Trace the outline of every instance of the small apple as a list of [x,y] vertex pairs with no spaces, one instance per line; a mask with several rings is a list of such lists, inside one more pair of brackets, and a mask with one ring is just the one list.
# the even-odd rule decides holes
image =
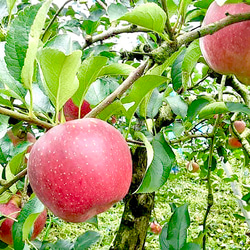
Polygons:
[[194,162],[195,161],[191,161],[186,164],[186,169],[191,172],[193,173],[198,172],[200,168],[198,163]]
[[132,163],[130,150],[126,142],[120,132],[108,123],[95,118],[83,118],[60,124],[51,129],[38,139],[30,153],[28,164],[28,177],[32,188],[41,202],[57,216],[65,221],[74,222],[83,222],[98,214],[107,210],[115,203],[124,198],[128,191],[131,183],[132,173]]
[[[27,134],[23,133],[22,134],[21,132],[19,137],[15,135],[14,134],[12,130],[13,129],[11,129],[7,131],[7,133],[15,148],[15,146],[16,146],[20,143],[27,140],[27,141],[31,143],[35,143],[36,141],[36,139],[34,135],[29,132]],[[29,146],[30,149],[27,149],[30,151],[32,146],[33,145]]]
[[162,229],[161,225],[156,222],[151,222],[150,224],[150,228],[151,232],[157,235],[159,235],[161,233]]
[[246,127],[246,123],[243,121],[234,121],[234,123],[233,124],[238,133],[242,133],[245,129]]
[[228,139],[228,143],[231,148],[241,148],[242,146],[241,142],[236,138],[235,137],[231,137]]
[[[13,245],[12,229],[14,221],[18,216],[21,210],[21,199],[19,195],[15,194],[11,198],[8,202],[4,204],[0,204],[0,213],[9,217],[11,217],[4,220],[0,227],[0,240],[4,242],[9,245]],[[46,208],[38,217],[35,222],[34,225],[34,229],[31,238],[31,240],[33,240],[40,234],[43,229],[45,225],[47,216],[47,213]]]
[[[67,122],[68,121],[78,119],[78,117],[79,107],[75,105],[72,99],[69,99],[65,104],[63,108],[64,115]],[[91,111],[90,104],[86,101],[84,101],[81,107],[81,111],[80,118],[82,118]]]
[[[234,74],[243,84],[250,85],[250,59],[249,55],[250,51],[250,21],[244,21],[227,26],[211,35],[200,38],[200,45],[202,53],[209,66],[215,71],[222,74]],[[211,3],[208,9],[203,22],[203,25],[207,25],[214,22],[225,18],[227,13],[231,15],[236,14],[250,12],[250,5],[245,3],[227,4],[220,6],[215,1]]]

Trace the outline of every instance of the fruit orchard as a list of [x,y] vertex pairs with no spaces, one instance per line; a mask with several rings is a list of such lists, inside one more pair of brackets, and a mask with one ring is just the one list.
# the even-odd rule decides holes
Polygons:
[[[147,249],[147,240],[153,237],[158,241],[153,248],[165,250],[227,249],[223,244],[211,247],[211,239],[244,231],[238,240],[232,237],[229,249],[250,249],[250,185],[249,181],[250,143],[250,121],[250,1],[213,0],[93,1],[67,0],[63,1],[0,0],[0,159],[1,169],[0,196],[0,249],[68,249]],[[226,226],[236,219],[237,228],[218,230],[219,236],[211,233],[216,213],[220,215],[219,205],[230,196],[237,206],[232,216],[227,216]],[[103,243],[103,235],[109,231],[112,221],[107,222],[106,230],[99,230],[98,219],[105,213],[114,213],[119,207],[123,210],[118,219],[114,214],[116,226],[109,247]],[[186,184],[180,185],[180,178],[184,184],[195,180],[200,191],[186,203],[180,196],[177,202],[171,192],[176,186],[185,192]],[[76,225],[85,231],[71,238],[70,233],[63,238],[49,238],[50,233],[60,229],[61,222],[72,228]],[[169,212],[160,218],[158,202],[169,208]],[[190,211],[194,203],[200,214],[194,217]],[[158,196],[163,190],[167,190],[167,197],[160,201]],[[224,193],[219,187],[222,182],[230,191]],[[195,223],[197,227],[195,235],[189,233]],[[196,198],[202,196],[203,204],[198,204]]]

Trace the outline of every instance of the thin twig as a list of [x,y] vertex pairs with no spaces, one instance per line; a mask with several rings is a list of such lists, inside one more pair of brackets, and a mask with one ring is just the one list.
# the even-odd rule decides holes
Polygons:
[[100,0],[96,0],[97,3],[106,11],[107,11],[107,5]]
[[21,114],[17,112],[1,107],[0,108],[0,114],[8,116],[13,118],[19,120],[25,121],[31,124],[35,124],[42,127],[46,129],[49,129],[53,127],[54,125],[47,122],[41,120],[35,117],[31,117],[27,115]]
[[45,30],[42,36],[42,39],[40,40],[43,40],[45,36],[45,35],[52,25],[60,13],[69,2],[74,1],[76,0],[68,0],[61,6],[62,7],[58,9],[56,13],[53,17],[48,25]]
[[7,190],[14,184],[19,180],[23,178],[27,173],[27,168],[25,169],[20,172],[11,180],[3,184],[1,188],[0,189],[0,195]]
[[83,44],[82,49],[84,49],[92,44],[96,42],[101,41],[119,34],[126,33],[145,32],[150,32],[150,30],[145,28],[134,25],[126,25],[128,26],[116,27],[112,27],[108,29],[108,30],[96,35],[92,36],[86,36]]

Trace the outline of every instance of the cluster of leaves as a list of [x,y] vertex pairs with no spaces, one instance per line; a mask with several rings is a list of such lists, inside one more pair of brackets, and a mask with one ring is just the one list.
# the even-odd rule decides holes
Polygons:
[[[203,179],[212,171],[216,176],[223,177],[223,173],[215,170],[221,158],[227,162],[228,155],[236,152],[224,148],[229,134],[228,129],[232,119],[245,119],[250,113],[249,104],[236,94],[234,89],[227,87],[221,90],[220,84],[221,76],[211,71],[202,58],[198,40],[194,40],[187,46],[178,46],[162,60],[161,64],[154,63],[154,55],[161,50],[162,46],[170,40],[176,41],[183,33],[187,34],[198,27],[211,1],[202,0],[196,1],[187,0],[177,1],[167,0],[167,10],[157,1],[145,3],[125,1],[113,3],[107,6],[104,2],[88,4],[75,1],[61,9],[50,0],[34,5],[25,0],[17,6],[15,1],[1,1],[0,0],[0,40],[0,106],[3,110],[0,116],[0,160],[3,181],[9,181],[27,167],[24,159],[29,143],[24,142],[14,147],[6,133],[8,129],[30,131],[38,136],[45,131],[43,130],[64,121],[62,110],[65,103],[71,98],[80,108],[84,100],[88,101],[92,108],[98,106],[126,80],[141,63],[141,59],[148,61],[145,74],[135,81],[130,89],[118,94],[112,103],[98,112],[97,117],[108,122],[115,115],[118,119],[116,127],[121,130],[127,139],[140,140],[147,147],[147,172],[137,192],[146,193],[156,191],[166,183],[171,171],[177,164],[174,150],[182,148],[182,153],[186,160],[197,159],[202,167],[200,175]],[[160,239],[162,249],[200,249],[199,245],[194,243],[186,243],[186,233],[190,223],[187,206],[176,208],[170,221],[163,229]],[[119,34],[139,32],[137,40],[139,45],[129,51],[116,51],[116,43],[120,44]],[[74,243],[57,242],[52,247],[52,243],[37,243],[37,247],[42,249],[55,248],[64,243],[68,248],[82,249],[87,232]],[[25,183],[23,178],[0,196],[1,202],[6,202],[17,189],[23,189]],[[20,235],[15,238],[15,244],[22,246],[27,238]],[[224,97],[225,103],[217,96],[225,90],[235,97]],[[249,152],[245,146],[244,151],[246,166],[249,161]],[[22,219],[17,224],[17,233],[22,232]],[[250,196],[248,192],[242,200],[250,202]],[[162,123],[158,124],[160,119],[167,120],[167,126]],[[97,233],[93,233],[93,243],[98,239]],[[172,28],[166,31],[167,21]],[[214,114],[219,114],[215,124]],[[29,209],[28,214],[38,213]],[[181,240],[177,242],[178,235],[182,235]],[[176,234],[177,227],[182,229]]]

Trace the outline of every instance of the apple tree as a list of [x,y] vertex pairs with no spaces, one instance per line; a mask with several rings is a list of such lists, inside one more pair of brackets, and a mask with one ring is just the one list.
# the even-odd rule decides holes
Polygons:
[[[60,2],[51,0],[37,1],[22,0],[18,1],[0,0],[0,161],[1,165],[0,206],[1,217],[0,236],[2,249],[66,249],[86,249],[100,241],[101,232],[87,231],[76,239],[60,240],[53,242],[34,238],[41,232],[44,221],[39,223],[47,208],[61,219],[72,222],[87,222],[97,225],[98,215],[122,199],[124,210],[121,221],[110,249],[144,249],[149,226],[159,237],[160,249],[205,249],[209,244],[209,233],[208,220],[212,213],[216,191],[214,187],[217,180],[227,180],[231,185],[242,213],[234,215],[246,221],[246,227],[250,228],[250,189],[247,183],[243,186],[237,185],[237,174],[232,173],[230,159],[235,158],[247,168],[250,158],[249,131],[250,100],[249,96],[250,62],[250,10],[249,1],[196,0],[110,1],[85,1],[69,0]],[[172,212],[166,224],[150,223],[154,209],[156,192],[168,183],[169,176],[177,170],[194,172],[207,185],[206,196],[207,203],[202,212],[201,229],[197,238],[190,240],[188,233],[191,221],[187,202],[180,205],[170,203]],[[48,223],[45,230],[47,235],[52,225]]]

